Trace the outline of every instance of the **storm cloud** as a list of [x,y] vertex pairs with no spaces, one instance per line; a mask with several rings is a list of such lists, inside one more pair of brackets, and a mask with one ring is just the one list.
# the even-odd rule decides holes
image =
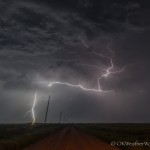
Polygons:
[[[51,95],[52,99],[49,115],[48,122],[57,122],[61,111],[68,120],[68,122],[149,122],[149,113],[148,109],[150,96],[148,91],[150,82],[149,60],[150,38],[150,23],[149,19],[150,9],[149,1],[135,0],[120,1],[118,0],[104,0],[100,1],[96,0],[79,0],[75,1],[71,0],[50,0],[16,0],[12,1],[8,0],[0,0],[0,91],[0,122],[24,122],[31,121],[30,113],[25,119],[24,115],[32,106],[35,92],[37,92],[38,98],[35,110],[36,114],[37,122],[43,121],[48,96]],[[102,90],[113,90],[113,92],[107,93],[96,93],[84,91],[79,88],[57,85],[50,87],[45,84],[40,84],[36,82],[43,82],[58,81],[65,82],[76,85],[80,83],[83,87],[98,89],[97,78],[105,72],[92,67],[86,66],[82,64],[95,65],[104,68],[110,67],[110,60],[96,55],[92,52],[97,52],[112,58],[114,66],[113,71],[119,70],[125,65],[124,71],[116,74],[112,74],[101,81]]]

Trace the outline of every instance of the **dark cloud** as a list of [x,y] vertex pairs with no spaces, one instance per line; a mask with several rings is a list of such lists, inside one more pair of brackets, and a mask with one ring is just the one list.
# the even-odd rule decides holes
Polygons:
[[[39,101],[36,107],[36,112],[38,117],[38,121],[42,121],[45,104],[45,101],[50,93],[53,98],[53,110],[51,115],[52,121],[57,121],[60,112],[63,111],[64,115],[66,114],[71,122],[118,122],[144,122],[149,121],[148,117],[149,113],[147,106],[149,105],[149,98],[148,89],[150,73],[148,69],[150,64],[149,57],[149,50],[150,46],[149,41],[150,32],[149,11],[149,1],[136,0],[119,1],[121,0],[107,0],[103,1],[91,0],[79,0],[75,1],[71,0],[42,0],[32,0],[28,1],[22,0],[17,0],[13,1],[7,0],[0,0],[0,84],[1,92],[0,109],[2,115],[7,109],[11,113],[0,117],[0,122],[26,121],[31,118],[23,118],[24,113],[32,106],[34,92],[38,92]],[[114,89],[114,93],[99,95],[82,91],[81,89],[55,85],[53,88],[47,88],[46,84],[35,84],[34,82],[62,81],[74,84],[81,84],[86,87],[91,88],[98,88],[97,78],[105,72],[89,66],[85,66],[82,64],[92,65],[96,65],[103,68],[108,68],[110,65],[110,59],[95,55],[94,52],[101,53],[109,57],[113,58],[114,68],[113,72],[125,66],[123,73],[113,74],[100,82],[103,89],[107,90]]]

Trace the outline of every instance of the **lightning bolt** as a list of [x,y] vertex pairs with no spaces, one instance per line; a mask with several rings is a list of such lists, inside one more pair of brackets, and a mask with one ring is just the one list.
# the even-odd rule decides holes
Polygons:
[[65,85],[73,87],[80,88],[83,90],[87,91],[100,92],[110,92],[113,90],[105,91],[101,89],[96,89],[86,88],[79,84],[77,85],[72,84],[65,82],[49,82],[48,87],[50,87],[54,85],[55,84]]
[[[96,68],[105,72],[106,73],[104,73],[98,77],[97,82],[98,80],[97,85],[98,88],[97,89],[87,88],[80,84],[73,84],[65,82],[58,81],[42,82],[33,82],[36,83],[42,83],[46,84],[44,83],[48,84],[48,87],[51,87],[56,84],[57,86],[57,84],[62,85],[67,85],[67,86],[79,88],[86,91],[97,92],[111,92],[114,90],[108,90],[106,91],[101,88],[100,81],[103,78],[105,78],[111,75],[112,74],[120,73],[120,72],[124,71],[125,66],[124,68],[123,66],[120,70],[114,71],[110,71],[115,68],[114,67],[114,66],[112,58],[100,53],[98,53],[94,51],[92,52],[95,56],[96,55],[100,57],[102,57],[109,60],[110,62],[110,66],[107,68],[102,68],[102,67],[90,64],[79,64],[81,65],[89,67]],[[89,48],[88,44],[86,44],[86,42],[82,39],[80,38],[82,37],[79,37],[81,41],[82,44],[87,48]],[[109,48],[109,50],[112,54],[114,52]]]
[[97,82],[98,86],[98,90],[100,91],[103,91],[100,84],[100,80],[103,78],[105,78],[111,75],[111,74],[115,74],[123,72],[126,66],[123,66],[120,70],[114,71],[110,71],[115,68],[114,67],[114,66],[112,58],[100,53],[98,53],[94,51],[92,53],[95,55],[108,59],[110,62],[110,66],[107,68],[101,68],[100,66],[88,64],[79,64],[81,65],[94,68],[104,71],[106,73],[104,73],[100,76],[98,78],[98,84]]
[[[100,67],[100,66],[89,64],[79,64],[87,67],[97,68],[96,69],[100,70],[100,74],[102,70],[104,73],[99,76],[97,80],[97,89],[89,88],[87,88],[80,84],[73,84],[66,82],[57,81],[43,82],[33,82],[36,83],[48,84],[48,87],[51,87],[55,85],[64,85],[76,88],[79,88],[85,91],[96,92],[111,92],[114,90],[110,90],[106,91],[101,88],[101,84],[100,82],[103,78],[107,78],[108,77],[112,74],[115,74],[123,72],[126,67],[134,65],[134,64],[127,65],[122,67],[121,69],[114,71],[113,72],[114,66],[114,65],[112,57],[107,56],[101,53],[100,53],[93,51],[92,52],[93,54],[106,59],[109,60],[110,63],[109,67],[105,68]],[[36,95],[35,93],[35,98],[33,104],[32,109],[26,113],[32,112],[30,113],[32,113],[32,120],[33,118],[32,124],[34,124],[35,120],[34,108],[36,103]],[[89,47],[84,40],[79,37],[81,41],[82,44],[88,49]],[[108,46],[108,50],[114,55],[114,51],[109,47]]]
[[[115,74],[120,73],[124,71],[125,67],[127,67],[127,65],[122,67],[120,70],[115,71],[111,71],[113,68],[114,70],[114,65],[113,60],[112,58],[101,53],[98,53],[94,51],[92,51],[93,54],[104,58],[109,60],[110,62],[110,66],[107,68],[101,68],[100,66],[88,64],[80,64],[84,66],[96,68],[105,72],[106,73],[104,73],[100,76],[98,78],[98,84],[97,82],[98,86],[98,90],[101,91],[103,91],[100,84],[100,80],[103,78],[105,78],[111,75],[111,74]],[[89,47],[87,43],[80,37],[79,38],[80,40],[83,45],[88,49]],[[113,50],[112,50],[109,45],[108,43],[107,48],[113,55],[113,56],[115,55]]]
[[32,126],[34,124],[36,119],[35,118],[35,114],[34,109],[36,104],[37,98],[37,94],[35,92],[33,104],[31,110],[27,111],[25,115],[25,118],[28,114],[29,113],[33,114],[32,115]]
[[77,84],[77,85],[65,82],[55,81],[51,82],[53,81],[47,82],[35,82],[38,83],[48,83],[48,87],[51,87],[56,84],[62,85],[66,85],[72,87],[81,88],[82,90],[96,92],[111,92],[114,90],[110,90],[106,91],[101,88],[100,81],[103,78],[105,78],[111,75],[112,74],[120,73],[120,72],[124,71],[124,67],[121,69],[113,72],[111,71],[114,67],[113,61],[112,58],[109,57],[100,53],[98,53],[94,51],[93,50],[93,54],[97,55],[99,56],[110,60],[110,67],[106,68],[107,69],[103,68],[102,68],[99,66],[88,64],[79,64],[81,65],[89,67],[97,68],[97,69],[105,71],[105,73],[104,73],[100,76],[98,77],[98,81],[97,85],[98,87],[97,89],[87,88],[81,85],[82,84]]

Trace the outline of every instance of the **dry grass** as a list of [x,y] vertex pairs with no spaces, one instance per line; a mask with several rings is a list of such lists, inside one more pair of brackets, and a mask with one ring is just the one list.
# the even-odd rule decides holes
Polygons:
[[22,125],[7,125],[0,128],[0,129],[3,128],[3,131],[0,130],[2,134],[0,134],[1,135],[0,140],[0,150],[19,150],[24,148],[33,143],[55,131],[62,127],[62,126],[55,124],[57,125],[49,125],[51,124],[44,126],[42,125],[37,127],[37,126],[30,128],[32,127],[25,127]]
[[[137,142],[135,141],[142,142],[150,142],[150,124],[83,124],[79,126],[87,132],[109,143],[109,145],[112,141],[131,142]],[[121,146],[120,148],[124,150],[150,150],[150,147],[146,146]]]

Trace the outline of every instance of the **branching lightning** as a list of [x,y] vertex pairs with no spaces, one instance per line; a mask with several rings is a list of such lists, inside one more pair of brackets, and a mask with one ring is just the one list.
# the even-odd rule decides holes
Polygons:
[[[57,86],[57,84],[61,85],[65,85],[78,88],[81,88],[82,90],[94,92],[111,92],[114,90],[108,90],[106,91],[101,88],[100,81],[101,80],[104,78],[105,78],[111,75],[111,74],[122,73],[120,72],[124,71],[125,66],[121,68],[122,69],[116,71],[112,71],[113,68],[114,70],[114,66],[112,58],[103,54],[93,51],[92,53],[95,55],[100,56],[98,57],[102,57],[109,60],[110,62],[110,66],[107,68],[103,68],[99,66],[91,64],[79,64],[83,66],[95,68],[101,71],[104,71],[104,73],[98,77],[97,82],[97,89],[87,88],[80,84],[77,84],[77,85],[65,82],[58,81],[42,82],[34,82],[37,83],[41,83],[48,84],[48,87],[51,87],[56,84]],[[80,40],[83,45],[84,45],[88,50],[89,46],[80,36],[79,38]],[[109,51],[114,54],[114,53],[109,47]]]
[[[80,64],[80,65],[88,67],[95,68],[99,70],[100,70],[100,74],[103,70],[104,73],[103,73],[98,77],[97,82],[97,88],[95,89],[91,88],[87,88],[80,84],[73,84],[66,82],[57,81],[43,82],[33,82],[36,83],[48,84],[48,87],[52,87],[54,85],[64,85],[76,88],[79,88],[85,91],[96,92],[111,92],[114,90],[110,90],[106,91],[102,89],[100,81],[104,78],[106,78],[110,76],[111,74],[115,74],[123,72],[124,70],[127,66],[127,65],[122,67],[122,68],[116,71],[111,71],[114,69],[114,65],[112,57],[107,56],[101,53],[100,53],[93,51],[92,53],[97,56],[102,57],[110,61],[110,63],[109,67],[105,68],[103,68],[99,66],[91,64]],[[32,109],[25,114],[27,115],[30,111],[32,114],[32,120],[33,118],[32,124],[36,123],[35,122],[35,116],[34,109],[36,102],[36,95],[35,93],[35,98],[33,104]],[[82,44],[88,49],[89,47],[84,40],[79,37]],[[113,55],[114,53],[114,51],[109,48],[109,50]],[[133,65],[132,63],[131,65]],[[129,64],[128,66],[130,66]]]
[[37,94],[35,93],[33,104],[31,110],[27,111],[25,115],[26,117],[28,114],[29,113],[33,114],[32,115],[32,126],[35,122],[35,114],[34,109],[36,104],[37,98]]
[[84,66],[97,68],[97,69],[105,71],[105,73],[98,77],[98,84],[97,82],[98,86],[98,89],[94,89],[86,88],[79,84],[77,85],[72,84],[64,82],[57,81],[55,82],[49,82],[48,87],[50,87],[54,85],[55,84],[66,85],[68,86],[81,88],[81,89],[86,91],[101,92],[110,92],[113,90],[106,91],[101,88],[100,84],[100,80],[103,78],[105,78],[111,75],[112,74],[114,74],[122,72],[124,70],[124,66],[122,69],[112,72],[111,70],[115,67],[114,66],[112,58],[109,57],[99,53],[95,52],[92,53],[101,57],[103,57],[110,60],[110,67],[107,68],[107,69],[99,67],[99,66],[88,64],[90,65],[86,64],[81,64],[79,65],[84,65]]
[[50,82],[48,86],[49,87],[53,86],[55,84],[65,85],[73,87],[81,88],[83,90],[87,91],[100,92],[110,92],[113,90],[106,91],[99,89],[94,89],[86,88],[79,84],[77,85],[72,84],[64,82]]
[[114,67],[114,66],[112,58],[100,53],[98,53],[94,51],[92,53],[95,55],[108,59],[110,62],[110,66],[107,68],[101,68],[100,66],[88,64],[80,64],[84,66],[96,68],[100,70],[105,71],[105,73],[104,73],[100,76],[98,78],[98,84],[97,82],[98,86],[98,91],[103,91],[104,92],[101,87],[100,82],[101,79],[104,78],[105,78],[111,75],[111,74],[122,73],[120,72],[124,71],[125,66],[123,67],[119,70],[115,71],[110,71],[115,68]]

